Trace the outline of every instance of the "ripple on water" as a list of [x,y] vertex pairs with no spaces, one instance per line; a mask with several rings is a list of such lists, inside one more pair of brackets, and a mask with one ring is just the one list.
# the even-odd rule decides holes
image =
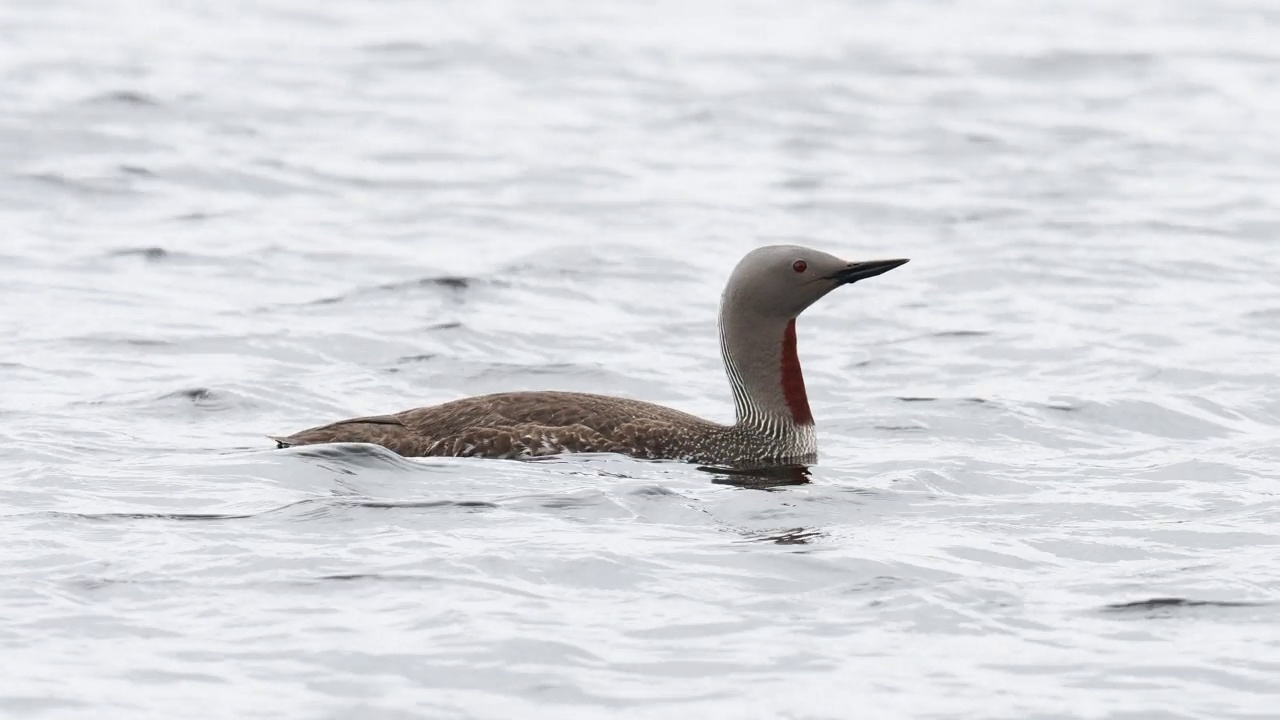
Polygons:
[[[496,0],[375,12],[366,4],[267,0],[224,12],[189,3],[149,3],[146,17],[0,3],[5,35],[1,279],[11,301],[0,305],[0,497],[7,582],[0,589],[7,680],[0,715],[254,717],[845,717],[865,706],[885,717],[1260,717],[1274,715],[1280,502],[1280,312],[1274,244],[1280,123],[1273,122],[1276,11],[1269,2],[889,3],[594,3],[560,7]],[[713,327],[725,272],[748,247],[795,241],[855,258],[912,257],[909,267],[828,296],[802,318],[801,351],[820,438],[821,463],[804,471],[745,472],[597,455],[523,462],[401,457],[369,444],[275,449],[266,436],[345,417],[392,412],[481,392],[540,388],[628,394],[726,421],[732,411]]]

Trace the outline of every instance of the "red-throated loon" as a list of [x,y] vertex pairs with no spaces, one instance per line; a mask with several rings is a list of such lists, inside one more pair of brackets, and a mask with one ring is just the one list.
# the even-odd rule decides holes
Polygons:
[[646,459],[668,459],[709,465],[742,466],[816,462],[816,433],[796,350],[796,316],[835,288],[881,274],[906,263],[907,259],[849,262],[819,251],[792,245],[764,246],[747,254],[733,270],[722,296],[719,318],[720,347],[735,403],[736,423],[726,426],[677,410],[638,400],[585,393],[548,391],[510,392],[472,397],[388,415],[348,419],[275,439],[280,447],[337,442],[376,443],[404,456],[457,456],[519,458],[577,452],[613,452]]

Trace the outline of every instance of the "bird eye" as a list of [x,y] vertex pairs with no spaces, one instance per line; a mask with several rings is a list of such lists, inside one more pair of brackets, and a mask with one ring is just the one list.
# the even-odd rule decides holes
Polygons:
[[803,260],[798,260],[793,263],[793,268],[796,273],[804,273],[807,269],[807,263]]

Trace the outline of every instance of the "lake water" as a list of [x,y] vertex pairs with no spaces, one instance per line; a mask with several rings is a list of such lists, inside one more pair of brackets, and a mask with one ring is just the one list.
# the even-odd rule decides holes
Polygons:
[[[1280,7],[1269,0],[1014,1],[400,2],[8,0],[0,5],[0,548],[0,715],[18,718],[1280,718]],[[807,484],[747,488],[689,466],[596,455],[542,461],[408,460],[362,445],[275,450],[264,436],[496,390],[563,389],[629,395],[728,421],[732,412],[713,322],[730,266],[752,246],[795,241],[853,259],[911,257],[909,266],[831,295],[800,318],[800,343],[822,454]]]

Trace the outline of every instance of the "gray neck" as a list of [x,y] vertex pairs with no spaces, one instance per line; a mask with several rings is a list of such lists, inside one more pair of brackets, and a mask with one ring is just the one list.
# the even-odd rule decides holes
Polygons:
[[808,422],[797,422],[797,414],[788,400],[788,388],[784,386],[784,349],[789,320],[761,316],[733,308],[731,302],[723,302],[720,315],[720,338],[722,355],[735,403],[737,427],[770,437],[785,445],[809,444],[813,434],[813,426],[803,388],[798,361],[794,365],[790,393],[795,401],[797,390],[804,406],[799,418]]

